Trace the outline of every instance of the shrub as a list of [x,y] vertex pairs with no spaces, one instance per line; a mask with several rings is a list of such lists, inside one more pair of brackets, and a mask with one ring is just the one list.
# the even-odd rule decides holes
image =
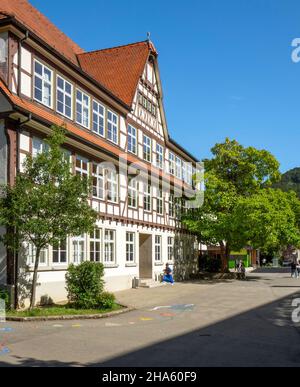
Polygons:
[[107,292],[103,292],[100,296],[98,300],[99,304],[99,308],[100,307],[104,309],[112,309],[115,303],[115,298],[114,294]]
[[222,263],[221,262],[221,258],[219,255],[215,257],[210,256],[207,254],[205,254],[201,256],[199,260],[199,266],[200,270],[209,272],[214,273],[220,272]]
[[0,299],[4,300],[5,302],[6,311],[7,310],[11,309],[10,308],[10,298],[9,293],[8,291],[4,289],[0,289]]
[[47,295],[42,295],[44,296],[41,296],[40,302],[40,306],[53,306],[54,304],[54,302],[52,298]]
[[104,282],[103,277],[104,273],[104,269],[103,264],[87,261],[76,266],[72,264],[70,265],[66,274],[66,289],[68,294],[68,298],[69,302],[74,304],[75,307],[83,309],[88,309],[97,308],[99,304],[99,298],[103,290]]

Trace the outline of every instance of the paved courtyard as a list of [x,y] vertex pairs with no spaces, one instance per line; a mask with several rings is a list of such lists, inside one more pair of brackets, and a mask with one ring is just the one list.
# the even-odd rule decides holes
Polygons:
[[8,322],[0,324],[0,365],[41,366],[228,366],[300,366],[300,323],[293,323],[291,318],[292,310],[292,300],[300,296],[300,279],[291,279],[287,271],[277,271],[262,270],[248,274],[248,281],[201,282],[183,283],[151,289],[134,289],[117,293],[119,302],[136,307],[135,311],[107,319],[28,323],[12,323]]

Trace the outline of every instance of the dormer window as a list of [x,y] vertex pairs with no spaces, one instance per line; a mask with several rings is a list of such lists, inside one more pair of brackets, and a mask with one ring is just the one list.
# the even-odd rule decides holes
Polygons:
[[51,108],[52,106],[52,86],[53,72],[47,67],[41,63],[35,60],[34,63],[34,99],[39,102]]

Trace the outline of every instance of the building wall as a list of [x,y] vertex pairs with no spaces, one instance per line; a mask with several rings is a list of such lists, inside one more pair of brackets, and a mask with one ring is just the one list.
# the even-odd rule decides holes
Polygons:
[[[7,180],[7,142],[4,127],[5,129],[4,121],[0,119],[0,187],[2,184],[6,184]],[[2,284],[6,284],[6,250],[3,244],[0,241],[0,285]],[[4,235],[3,234],[5,230],[4,228],[0,228],[0,235]]]

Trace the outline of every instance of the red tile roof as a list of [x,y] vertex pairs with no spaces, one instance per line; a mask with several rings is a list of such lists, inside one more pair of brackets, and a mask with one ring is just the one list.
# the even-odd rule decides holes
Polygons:
[[78,65],[77,54],[85,52],[80,47],[62,32],[45,16],[41,13],[26,0],[0,0],[0,16],[2,13],[2,18],[5,16],[10,16],[15,18],[19,22],[24,25],[38,36],[50,46],[63,55],[76,65]]
[[150,53],[151,51],[155,56],[157,54],[152,42],[144,41],[127,45],[100,50],[81,54],[78,57],[79,62],[83,70],[111,91],[124,102],[131,107],[138,82],[142,74]]

